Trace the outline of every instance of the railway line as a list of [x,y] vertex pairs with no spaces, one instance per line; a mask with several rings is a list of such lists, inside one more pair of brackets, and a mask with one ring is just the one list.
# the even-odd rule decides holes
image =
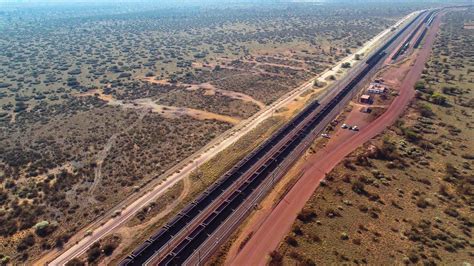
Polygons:
[[[315,101],[310,104],[258,148],[241,161],[186,207],[166,225],[122,261],[120,265],[139,265],[156,264],[163,265],[200,264],[203,260],[207,259],[245,217],[253,207],[306,149],[319,132],[340,112],[344,105],[354,94],[357,88],[380,64],[393,48],[393,44],[404,36],[408,35],[407,30],[412,28],[416,21],[424,20],[432,14],[425,11],[419,14],[393,36],[380,48],[375,51],[366,62],[357,65],[349,75],[338,83],[337,87],[320,102]],[[410,41],[420,28],[420,23],[411,33],[409,37]]]

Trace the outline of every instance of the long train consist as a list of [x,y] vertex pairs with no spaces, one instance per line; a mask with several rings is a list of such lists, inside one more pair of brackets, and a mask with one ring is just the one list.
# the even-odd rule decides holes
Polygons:
[[[159,265],[179,265],[184,263],[194,252],[238,207],[242,205],[245,201],[266,179],[270,178],[273,171],[295,151],[312,132],[314,128],[330,114],[387,54],[386,50],[394,42],[416,21],[427,12],[422,12],[404,27],[380,48],[368,59],[360,72],[340,91],[334,96],[330,102],[321,108],[317,100],[311,103],[293,119],[274,134],[254,151],[242,160],[211,186],[195,200],[189,204],[167,224],[120,263],[122,265],[143,265],[158,252],[166,251]],[[211,209],[196,227],[188,228],[198,215],[204,216],[204,211],[212,204],[216,205],[215,209]],[[185,234],[176,245],[168,247],[168,243],[179,234]],[[254,169],[258,161],[258,168]]]

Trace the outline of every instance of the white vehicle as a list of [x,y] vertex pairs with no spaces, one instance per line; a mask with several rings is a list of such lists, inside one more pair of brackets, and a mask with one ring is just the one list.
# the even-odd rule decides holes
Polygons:
[[328,134],[324,133],[320,135],[323,136],[321,137],[328,138],[329,140],[330,136]]
[[340,126],[344,129],[348,128],[350,127],[346,124],[342,124],[344,125]]
[[354,131],[359,131],[359,130],[358,126],[354,126],[350,129]]

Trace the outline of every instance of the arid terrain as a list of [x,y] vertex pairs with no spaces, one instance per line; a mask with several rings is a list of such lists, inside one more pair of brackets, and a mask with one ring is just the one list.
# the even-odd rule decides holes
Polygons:
[[[447,12],[443,17],[440,32],[435,41],[431,57],[425,65],[421,79],[413,88],[416,92],[415,98],[399,120],[381,134],[352,153],[329,173],[299,214],[289,233],[281,244],[269,257],[270,265],[317,264],[420,264],[428,265],[472,263],[474,257],[472,230],[474,219],[472,210],[474,177],[472,172],[474,147],[473,109],[474,98],[473,75],[474,60],[470,45],[473,41],[472,30],[462,26],[473,19],[472,8]],[[394,68],[379,75],[393,82],[403,76],[403,62]],[[354,121],[349,114],[346,121]]]
[[[287,93],[355,51],[365,42],[419,6],[414,5],[398,6],[380,5],[346,8],[339,5],[294,4],[246,6],[161,9],[153,5],[141,8],[126,5],[122,7],[61,5],[53,8],[37,7],[22,8],[9,7],[0,13],[0,203],[0,251],[2,263],[30,263],[46,252],[66,244],[71,236],[135,192],[156,179],[172,167],[193,154],[220,135],[254,115]],[[190,200],[276,129],[291,113],[281,110],[246,137],[221,154],[225,159],[211,161],[189,178],[177,184],[165,195],[138,214],[128,223],[135,225],[148,222],[156,227],[170,211]],[[83,258],[92,263],[109,256],[123,239],[132,243],[137,240],[127,232],[101,240],[101,246],[94,245]],[[462,94],[457,101],[469,104],[468,94]],[[459,82],[468,82],[471,72],[467,70]],[[128,252],[133,247],[121,247],[121,252]]]

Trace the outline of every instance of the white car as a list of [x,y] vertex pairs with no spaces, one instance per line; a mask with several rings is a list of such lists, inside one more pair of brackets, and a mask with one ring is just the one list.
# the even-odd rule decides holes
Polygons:
[[329,140],[330,136],[328,134],[324,133],[320,135],[323,136],[321,137],[328,138]]
[[342,124],[341,128],[345,129],[350,127],[346,124]]
[[359,130],[358,126],[354,126],[350,129],[354,131],[359,131]]

